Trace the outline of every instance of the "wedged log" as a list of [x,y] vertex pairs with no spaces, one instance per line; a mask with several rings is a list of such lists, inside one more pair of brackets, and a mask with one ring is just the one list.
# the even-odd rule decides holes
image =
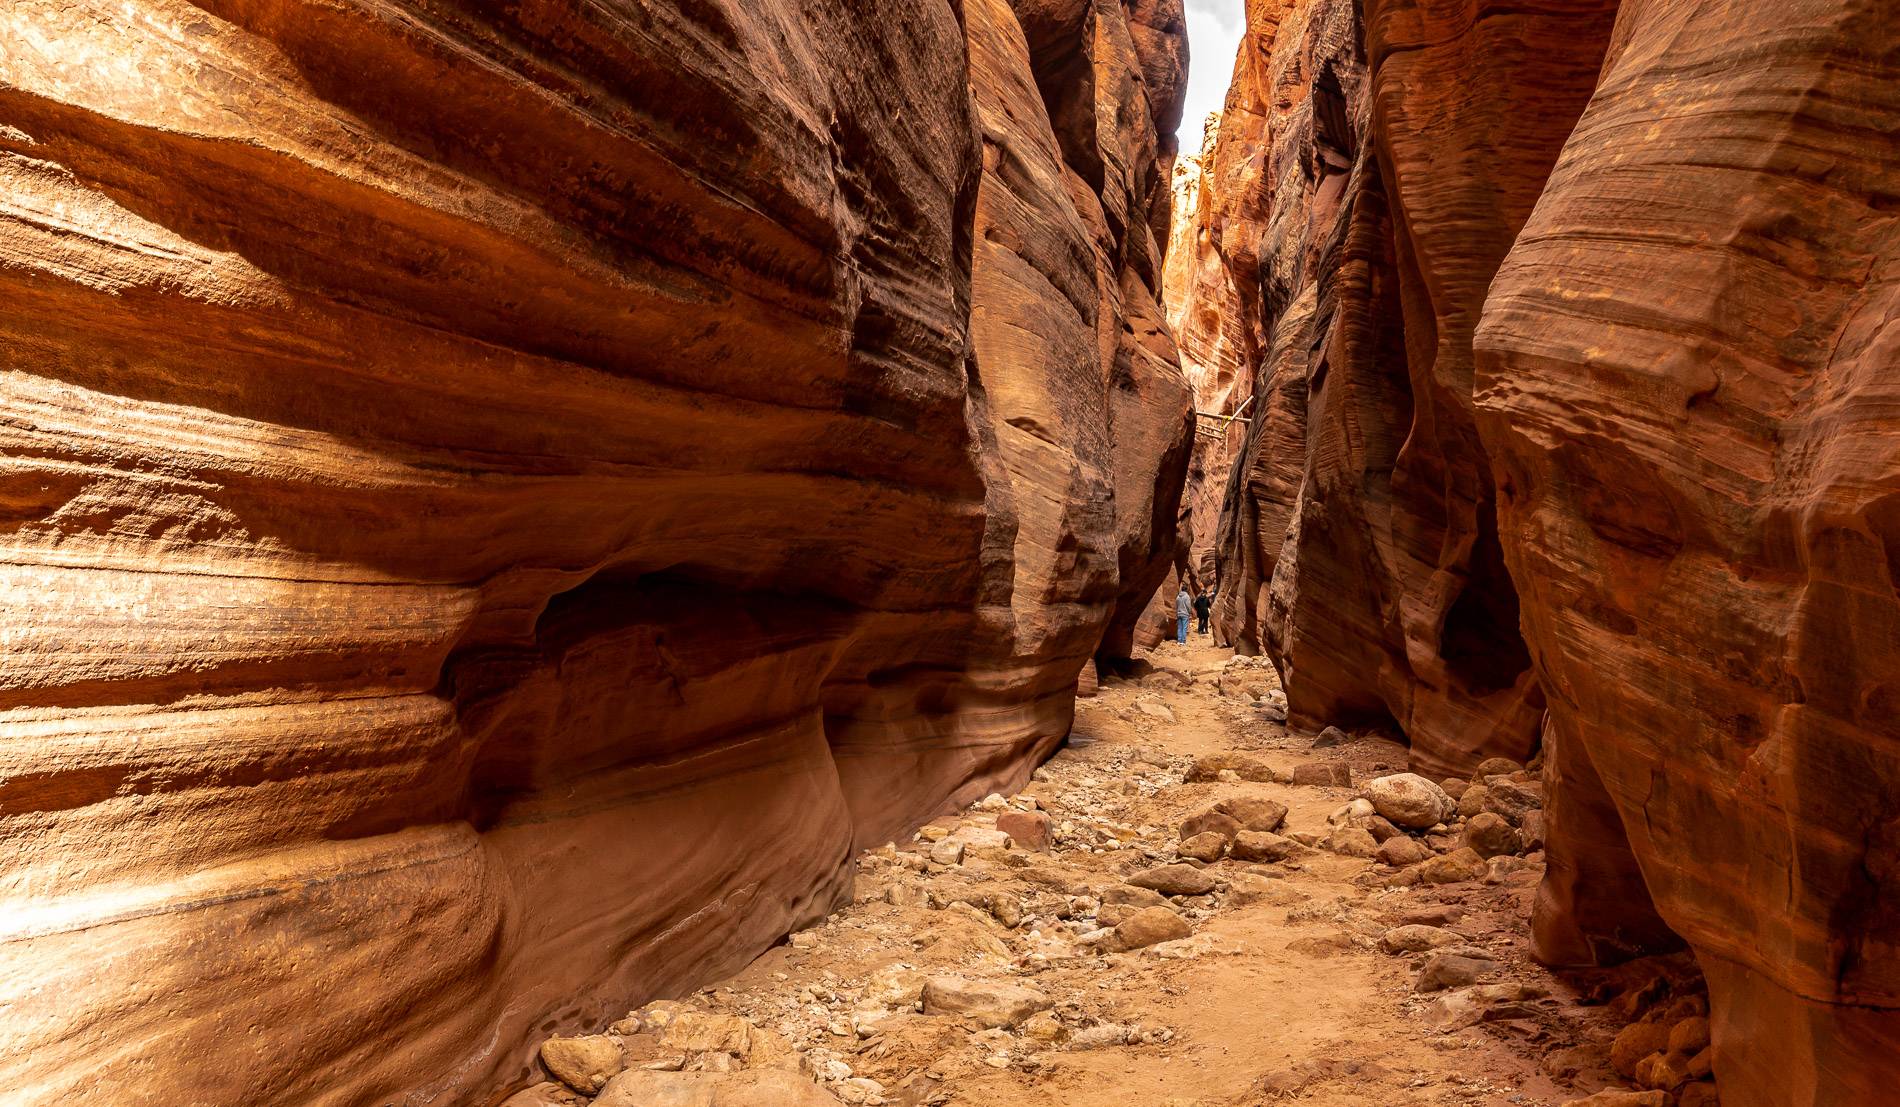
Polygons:
[[[1694,948],[1711,984],[1716,1072],[1725,1104],[1747,1107],[1888,1102],[1900,1070],[1900,873],[1900,717],[1895,714],[1900,452],[1895,426],[1900,299],[1900,28],[1887,5],[1811,0],[1771,8],[1656,0],[1624,4],[1597,90],[1492,287],[1477,335],[1477,395],[1485,446],[1497,468],[1500,535],[1560,744],[1585,749],[1603,790],[1580,803],[1613,809],[1661,917]],[[1586,903],[1561,920],[1547,897],[1538,925],[1600,937],[1605,914]]]
[[731,969],[848,895],[850,852],[1023,775],[1067,731],[1078,670],[1171,561],[1187,398],[1154,301],[1161,261],[1147,221],[1161,177],[1149,85],[1169,77],[1166,4],[1138,36],[1118,4],[1094,4],[1065,70],[1043,75],[1008,4],[808,0],[620,5],[76,2],[0,9],[0,598],[0,1081],[9,1103],[335,1104],[483,1102],[531,1077],[531,1043]]

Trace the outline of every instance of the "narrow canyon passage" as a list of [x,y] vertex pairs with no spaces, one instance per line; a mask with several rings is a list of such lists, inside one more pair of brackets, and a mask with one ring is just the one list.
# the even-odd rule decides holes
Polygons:
[[1008,1104],[1253,1107],[1268,1103],[1843,1107],[1893,1103],[1900,1076],[1900,18],[1891,0],[0,0],[0,1107],[545,1107]]
[[[1626,1084],[1651,1052],[1666,1052],[1684,1071],[1676,1102],[1710,1105],[1706,989],[1686,956],[1648,958],[1610,970],[1552,975],[1529,958],[1527,920],[1543,867],[1537,774],[1500,761],[1489,779],[1425,815],[1375,780],[1403,777],[1406,749],[1372,735],[1300,736],[1276,721],[1279,692],[1272,668],[1196,640],[1158,649],[1145,676],[1111,680],[1080,706],[1072,739],[1015,796],[993,796],[857,858],[855,902],[723,981],[540,1047],[551,1079],[508,1100],[506,1107],[644,1107],[649,1104],[877,1104],[1039,1107],[1258,1107],[1288,1101],[1327,1107],[1548,1107]],[[1363,791],[1412,827],[1403,830],[1374,812]],[[1600,1101],[1642,1107],[1663,1101],[1653,1094]]]

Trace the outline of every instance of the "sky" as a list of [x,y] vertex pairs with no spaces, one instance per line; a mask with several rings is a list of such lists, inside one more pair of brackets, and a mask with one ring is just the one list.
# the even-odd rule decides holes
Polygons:
[[1245,0],[1186,0],[1190,53],[1190,70],[1183,121],[1178,132],[1181,150],[1185,153],[1200,151],[1202,143],[1203,122],[1207,113],[1220,110],[1224,103],[1234,61],[1245,26]]

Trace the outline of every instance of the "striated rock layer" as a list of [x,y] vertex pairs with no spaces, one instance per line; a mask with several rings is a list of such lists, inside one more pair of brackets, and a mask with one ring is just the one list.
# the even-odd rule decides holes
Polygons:
[[[1899,681],[1900,406],[1900,27],[1889,4],[1807,0],[1774,9],[1671,1],[1623,4],[1596,89],[1523,232],[1493,281],[1477,339],[1484,440],[1498,468],[1500,525],[1559,749],[1599,784],[1583,798],[1614,834],[1578,836],[1577,856],[1633,857],[1663,919],[1695,949],[1711,984],[1717,1072],[1725,1105],[1886,1103],[1900,1074],[1900,725],[1890,705]],[[1578,959],[1623,937],[1605,909],[1631,881],[1630,867],[1599,864],[1552,880],[1537,921],[1547,957]]]
[[1186,389],[1160,316],[1154,214],[1183,57],[1178,4],[1031,3],[859,3],[548,5],[76,3],[0,10],[0,393],[0,572],[7,664],[0,678],[0,1079],[10,1103],[475,1103],[527,1074],[526,1042],[733,967],[846,893],[848,851],[1022,775],[1067,731],[1077,671],[1097,649],[1115,651],[1169,563],[1189,430]]
[[[1900,492],[1891,378],[1900,258],[1900,30],[1886,6],[1857,0],[1804,0],[1788,10],[1661,0],[1530,5],[1374,0],[1256,0],[1226,115],[1262,135],[1241,171],[1213,180],[1196,220],[1222,244],[1214,318],[1236,313],[1256,407],[1228,490],[1217,548],[1222,631],[1280,665],[1294,722],[1396,722],[1423,770],[1443,774],[1546,746],[1550,868],[1535,920],[1536,948],[1552,963],[1600,963],[1687,941],[1712,984],[1715,1071],[1726,1103],[1752,1106],[1883,1102],[1900,1070],[1894,827],[1900,826],[1900,744],[1887,706],[1900,608],[1888,506]],[[1203,348],[1187,323],[1181,340],[1191,362]]]

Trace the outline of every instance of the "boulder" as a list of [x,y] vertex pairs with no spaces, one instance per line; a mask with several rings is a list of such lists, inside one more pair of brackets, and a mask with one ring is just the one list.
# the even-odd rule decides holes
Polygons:
[[1176,912],[1166,907],[1148,907],[1140,910],[1120,922],[1114,929],[1111,944],[1114,949],[1127,951],[1189,937],[1192,933],[1192,926]]
[[1436,784],[1418,774],[1402,773],[1373,779],[1364,785],[1364,796],[1372,803],[1378,814],[1399,827],[1422,830],[1442,822],[1454,812],[1457,806],[1448,794]]
[[1506,1017],[1524,1017],[1534,1012],[1524,1004],[1543,995],[1538,989],[1523,985],[1506,983],[1469,986],[1444,992],[1425,1007],[1423,1014],[1426,1025],[1440,1033],[1458,1030],[1485,1021]]
[[989,1028],[1015,1027],[1037,1012],[1051,1008],[1052,1002],[1048,996],[1036,990],[1004,982],[969,979],[948,975],[932,977],[926,981],[921,994],[924,1015],[947,1015],[971,1019]]
[[1328,848],[1341,855],[1358,858],[1372,858],[1377,856],[1380,845],[1370,832],[1356,827],[1346,827],[1335,828],[1328,840]]
[[1126,883],[1135,887],[1148,889],[1169,896],[1188,896],[1205,894],[1217,887],[1215,878],[1203,870],[1186,864],[1174,863],[1155,867],[1140,871],[1127,878]]
[[1047,814],[1037,811],[1007,811],[997,816],[995,829],[1006,834],[1021,848],[1035,852],[1048,852],[1051,839],[1051,819]]
[[1142,699],[1135,702],[1133,706],[1135,711],[1141,715],[1159,722],[1171,725],[1177,723],[1177,718],[1168,706],[1155,700]]
[[1431,858],[1418,866],[1419,879],[1425,884],[1444,884],[1483,880],[1489,871],[1484,859],[1470,848],[1460,848],[1450,853]]
[[1659,1091],[1646,1091],[1636,1092],[1620,1090],[1604,1090],[1584,1098],[1566,1101],[1563,1107],[1670,1107],[1670,1100],[1666,1093]]
[[1104,889],[1100,895],[1101,902],[1106,905],[1122,905],[1138,909],[1153,906],[1166,906],[1168,902],[1167,898],[1158,892],[1148,888],[1129,884],[1117,884]]
[[1441,927],[1413,924],[1390,928],[1381,937],[1379,943],[1381,950],[1389,954],[1425,952],[1460,943],[1463,939],[1456,933]]
[[1211,809],[1181,822],[1179,829],[1180,838],[1185,839],[1205,833],[1216,833],[1227,839],[1231,840],[1242,828],[1238,820],[1219,810]]
[[1500,816],[1491,812],[1481,812],[1467,820],[1461,834],[1460,843],[1486,859],[1519,852],[1523,844],[1519,832]]
[[1487,784],[1487,793],[1482,810],[1498,814],[1515,827],[1521,825],[1528,814],[1542,808],[1542,798],[1541,785],[1519,782],[1501,778],[1495,778]]
[[1482,784],[1472,784],[1459,796],[1455,810],[1457,815],[1468,818],[1484,811],[1489,800],[1489,788]]
[[1711,1044],[1710,1024],[1706,1017],[1692,1016],[1675,1023],[1670,1029],[1666,1047],[1669,1051],[1686,1055],[1695,1055]]
[[1431,953],[1419,973],[1413,987],[1414,992],[1425,993],[1473,985],[1496,973],[1500,967],[1496,961],[1445,951]]
[[1232,855],[1236,860],[1254,862],[1279,862],[1296,855],[1302,848],[1290,839],[1269,832],[1259,831],[1243,831],[1233,840]]
[[668,1072],[637,1069],[625,1072],[609,1083],[590,1107],[843,1107],[840,1100],[801,1074],[775,1069],[753,1070],[731,1073],[701,1072]]
[[1523,766],[1517,762],[1507,758],[1498,758],[1494,757],[1482,761],[1473,774],[1473,779],[1482,781],[1492,776],[1507,776],[1523,771]]
[[1232,772],[1239,780],[1257,783],[1275,783],[1284,779],[1262,760],[1233,752],[1222,752],[1197,758],[1184,779],[1190,783],[1220,780],[1222,772]]
[[1433,851],[1416,839],[1407,835],[1400,834],[1381,843],[1375,857],[1381,863],[1397,867],[1403,867],[1423,862],[1434,856]]
[[1612,1042],[1609,1059],[1613,1068],[1620,1076],[1634,1080],[1638,1063],[1650,1055],[1667,1050],[1671,1027],[1659,1021],[1634,1022],[1621,1030]]
[[1177,853],[1182,857],[1209,863],[1219,860],[1227,851],[1229,839],[1218,832],[1206,831],[1182,840],[1177,847]]
[[540,1045],[539,1054],[544,1067],[561,1083],[585,1095],[595,1095],[611,1079],[625,1069],[626,1065],[621,1046],[612,1038],[602,1034],[582,1037],[549,1038]]
[[1279,830],[1284,823],[1288,812],[1288,807],[1282,803],[1262,796],[1244,796],[1220,801],[1214,807],[1213,811],[1232,817],[1244,831],[1270,832]]
[[1312,786],[1351,787],[1351,770],[1345,763],[1330,761],[1301,763],[1295,767],[1291,775],[1291,782],[1296,785]]

